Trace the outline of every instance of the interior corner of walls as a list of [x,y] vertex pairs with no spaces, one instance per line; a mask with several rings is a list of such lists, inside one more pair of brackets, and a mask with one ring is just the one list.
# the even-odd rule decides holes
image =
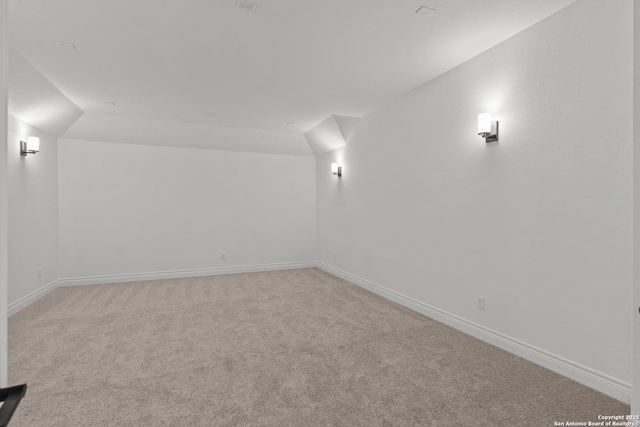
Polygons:
[[202,277],[232,274],[249,273],[271,271],[279,271],[297,269],[314,268],[316,265],[315,261],[300,261],[296,262],[290,262],[219,267],[168,271],[162,271],[142,273],[117,274],[81,277],[74,277],[57,280],[56,286],[62,287],[73,286],[82,286],[146,281]]
[[64,127],[64,128],[59,136],[60,139],[66,139],[67,137],[67,133],[85,114],[85,112],[81,110],[79,114],[74,119],[70,121],[66,127]]
[[[45,283],[54,281],[58,278],[59,224],[58,147],[57,138],[12,115],[8,117],[10,125],[8,134],[9,142],[8,152],[9,156],[7,172],[11,185],[8,192],[9,204],[8,259],[8,293],[9,301],[16,301],[34,292]],[[40,153],[20,156],[20,141],[30,136],[40,137]]]
[[300,261],[298,262],[291,262],[211,268],[169,271],[163,271],[144,273],[120,274],[80,277],[60,278],[16,300],[8,305],[8,315],[11,316],[39,300],[60,287],[89,286],[107,284],[112,284],[145,281],[176,279],[233,274],[291,270],[313,268],[317,267],[317,261]]
[[25,296],[24,296],[13,302],[8,305],[8,317],[12,316],[23,309],[39,300],[59,287],[60,283],[60,280],[55,280]]
[[362,119],[358,117],[354,117],[344,116],[335,115],[334,117],[346,144],[348,144],[352,137],[356,131]]

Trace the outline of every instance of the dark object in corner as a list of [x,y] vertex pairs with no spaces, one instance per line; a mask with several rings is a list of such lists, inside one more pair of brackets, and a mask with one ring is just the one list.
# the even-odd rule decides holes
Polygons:
[[0,401],[4,403],[0,409],[0,427],[6,427],[11,419],[19,403],[26,393],[27,384],[0,389]]

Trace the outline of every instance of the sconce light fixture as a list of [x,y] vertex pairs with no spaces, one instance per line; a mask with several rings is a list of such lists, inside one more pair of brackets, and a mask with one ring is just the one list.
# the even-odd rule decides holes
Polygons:
[[39,152],[39,138],[35,137],[29,136],[26,141],[20,141],[21,150],[20,154],[23,156],[27,156],[29,154],[35,154]]
[[484,113],[478,115],[478,133],[481,137],[485,138],[486,143],[498,141],[498,121],[491,121],[491,113]]
[[342,175],[342,166],[337,163],[332,163],[331,166],[331,168],[333,175],[337,175],[339,177],[343,176]]

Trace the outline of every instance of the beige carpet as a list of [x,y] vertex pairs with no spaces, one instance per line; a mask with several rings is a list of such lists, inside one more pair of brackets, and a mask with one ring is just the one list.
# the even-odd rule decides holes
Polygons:
[[295,270],[58,289],[9,319],[10,384],[28,382],[28,391],[11,423],[11,427],[30,426],[486,426],[553,426],[554,421],[595,421],[598,414],[629,414],[629,406],[402,307],[317,269]]

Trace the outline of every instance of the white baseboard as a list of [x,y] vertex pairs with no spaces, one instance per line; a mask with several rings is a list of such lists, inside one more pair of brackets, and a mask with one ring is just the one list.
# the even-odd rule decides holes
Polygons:
[[631,384],[620,380],[518,340],[429,305],[356,276],[318,261],[316,267],[395,302],[406,307],[495,346],[576,381],[630,405],[631,399]]
[[289,263],[279,263],[239,266],[221,267],[200,269],[180,270],[158,272],[123,274],[70,278],[60,279],[58,286],[77,286],[131,282],[141,281],[208,276],[244,273],[270,271],[306,268],[311,268],[316,266],[316,262],[291,262]]
[[11,316],[59,287],[68,286],[75,286],[118,283],[153,280],[217,275],[295,269],[302,268],[312,268],[316,266],[316,262],[291,262],[289,263],[281,263],[241,266],[234,266],[202,269],[180,270],[159,272],[126,274],[71,278],[59,279],[24,297],[8,306],[8,316]]
[[43,297],[54,290],[59,286],[59,281],[57,280],[50,283],[22,298],[8,305],[7,316],[8,314],[8,318],[34,302]]

